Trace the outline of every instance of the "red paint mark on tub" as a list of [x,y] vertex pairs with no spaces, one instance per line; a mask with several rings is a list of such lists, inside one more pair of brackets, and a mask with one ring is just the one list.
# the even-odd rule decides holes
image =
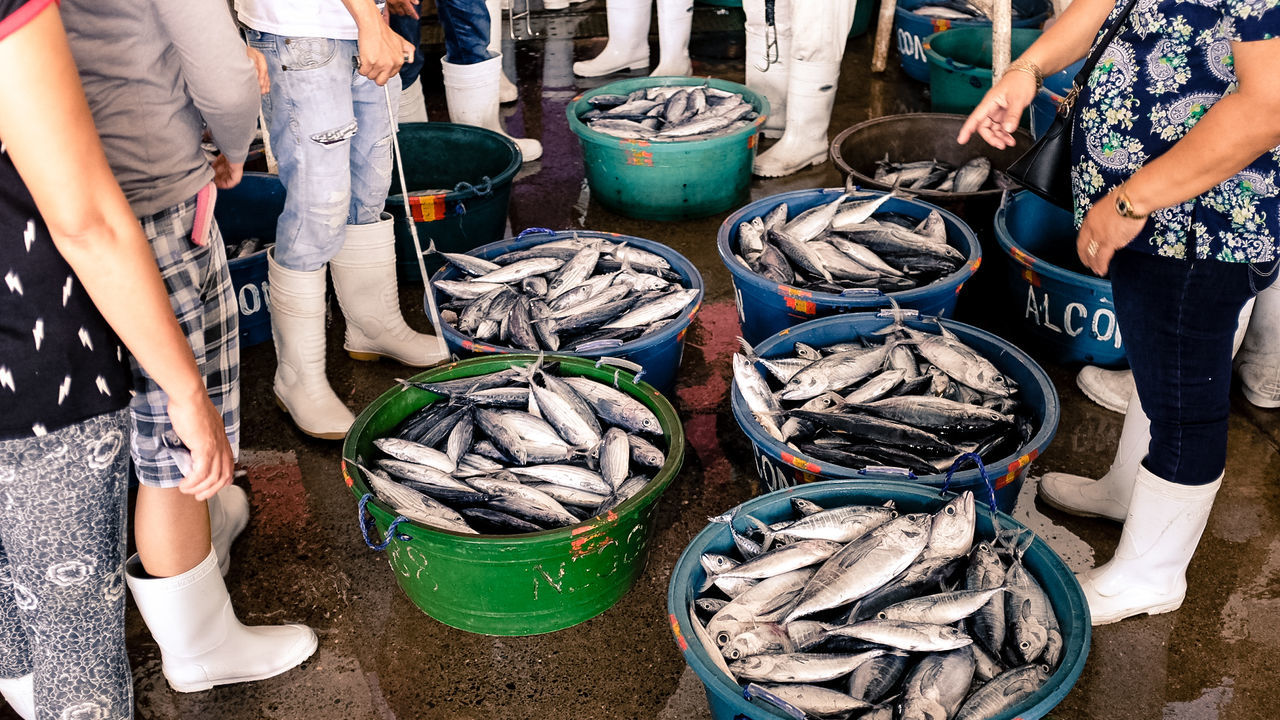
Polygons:
[[354,483],[354,480],[350,473],[348,465],[344,458],[341,465],[344,481],[348,488],[352,487]]
[[1022,275],[1024,280],[1031,285],[1036,287],[1040,287],[1041,283],[1037,273],[1028,268],[1023,270]]
[[675,614],[670,614],[669,618],[673,634],[678,645],[683,653],[688,650],[688,645],[686,640],[684,637]]
[[[240,461],[247,471],[250,488],[249,496],[252,506],[252,516],[259,531],[269,534],[276,532],[275,528],[290,528],[286,532],[292,534],[295,529],[304,529],[311,524],[306,490],[302,482],[302,477],[295,452],[258,451],[242,450]],[[345,480],[350,484],[349,474],[344,465],[343,472]]]
[[416,222],[431,222],[446,216],[445,194],[437,194],[435,195],[425,195],[409,196],[409,202],[412,215]]
[[818,465],[786,452],[782,452],[782,460],[787,463],[808,473],[819,474],[822,472],[822,467]]
[[812,315],[816,314],[816,305],[814,302],[801,300],[793,297],[786,297],[785,300],[787,307],[803,314]]
[[748,148],[755,148],[758,142],[756,133],[752,133],[748,138],[747,144]]
[[1036,261],[1034,257],[1017,247],[1011,247],[1010,250],[1011,255],[1021,264],[1028,268],[1033,267]]
[[597,553],[615,542],[614,538],[608,536],[608,527],[616,524],[618,517],[615,512],[610,511],[595,522],[574,529],[571,533],[571,558],[577,559],[587,555]]

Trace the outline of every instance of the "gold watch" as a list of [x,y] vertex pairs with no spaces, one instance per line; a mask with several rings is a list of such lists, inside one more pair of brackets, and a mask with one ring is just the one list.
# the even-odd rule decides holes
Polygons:
[[1117,192],[1115,204],[1115,208],[1118,214],[1126,218],[1138,220],[1143,220],[1149,217],[1149,213],[1143,214],[1138,213],[1129,199],[1122,185]]

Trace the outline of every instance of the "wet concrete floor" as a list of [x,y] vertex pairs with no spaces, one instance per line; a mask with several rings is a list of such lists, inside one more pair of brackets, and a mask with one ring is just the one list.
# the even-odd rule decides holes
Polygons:
[[[355,500],[341,480],[339,443],[312,440],[295,431],[272,399],[273,348],[269,342],[243,352],[243,457],[253,514],[247,530],[235,545],[227,584],[241,618],[248,623],[305,622],[319,633],[320,649],[306,665],[271,680],[192,694],[173,693],[162,678],[158,650],[130,604],[129,639],[140,718],[281,719],[630,719],[691,720],[710,717],[703,689],[678,652],[667,621],[666,594],[671,568],[686,545],[712,516],[753,496],[759,489],[748,442],[729,412],[730,361],[739,329],[730,280],[714,248],[721,215],[689,222],[646,222],[615,215],[591,200],[583,183],[581,152],[565,121],[564,106],[576,92],[605,81],[573,79],[571,61],[594,56],[604,38],[579,36],[603,33],[603,1],[594,0],[558,14],[537,13],[532,26],[544,35],[506,48],[522,89],[519,104],[502,110],[509,129],[542,138],[546,152],[540,162],[527,165],[512,193],[510,225],[607,230],[653,239],[673,247],[697,264],[707,284],[706,299],[687,341],[676,403],[690,442],[682,471],[660,500],[647,566],[632,590],[611,610],[574,628],[538,637],[494,638],[451,629],[423,614],[398,588],[385,558],[366,547],[357,528]],[[1190,572],[1187,602],[1179,612],[1097,628],[1083,676],[1052,716],[1058,718],[1246,719],[1275,717],[1280,628],[1280,496],[1274,480],[1280,472],[1280,412],[1254,409],[1236,394],[1226,481]],[[1053,469],[1098,477],[1109,466],[1122,418],[1088,402],[1073,384],[1075,370],[1040,356],[1062,395],[1062,421],[1055,440],[1031,469],[1034,476]],[[851,39],[844,61],[830,135],[872,116],[927,109],[926,89],[893,67],[881,76],[869,74],[870,37]],[[1078,569],[1113,552],[1119,529],[1114,524],[1065,516],[1036,501],[1029,481],[1016,511]],[[329,375],[336,392],[354,409],[362,408],[409,371],[392,363],[356,363],[341,352],[341,315],[329,327]],[[742,82],[742,60],[702,58],[699,50],[740,57],[741,35],[726,31],[741,15],[700,6],[694,38],[695,73]],[[752,200],[788,190],[836,186],[841,180],[831,162],[785,179],[752,182]],[[967,309],[971,322],[995,328],[1023,303],[1011,300]],[[446,118],[437,64],[428,61],[424,82],[433,119]],[[425,329],[420,290],[405,286],[401,293],[411,323]],[[998,263],[988,261],[980,272],[997,273]],[[427,47],[432,61],[443,50]]]

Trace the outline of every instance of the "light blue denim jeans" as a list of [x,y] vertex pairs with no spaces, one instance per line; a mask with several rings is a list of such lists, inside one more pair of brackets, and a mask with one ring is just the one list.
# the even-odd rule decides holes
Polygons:
[[393,119],[388,110],[385,92],[390,92],[392,108],[398,107],[400,80],[394,76],[384,88],[358,73],[357,41],[309,37],[285,37],[247,29],[247,42],[266,56],[272,90],[263,100],[263,109],[287,198],[277,226],[275,258],[284,268],[305,272],[321,268],[342,248],[346,225],[378,222],[391,184]]

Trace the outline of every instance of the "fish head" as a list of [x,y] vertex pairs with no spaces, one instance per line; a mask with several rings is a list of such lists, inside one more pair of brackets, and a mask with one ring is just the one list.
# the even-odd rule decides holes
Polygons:
[[802,373],[795,375],[779,393],[779,398],[785,400],[808,400],[824,392],[826,387],[826,380],[818,377],[816,373]]
[[718,553],[704,553],[700,558],[700,562],[705,571],[710,574],[717,574],[735,567],[738,563],[729,557]]
[[964,555],[970,551],[976,527],[975,499],[972,492],[966,491],[945,504],[932,518],[930,534],[930,547],[939,553],[954,556]]
[[1014,652],[1022,662],[1029,663],[1038,658],[1044,651],[1049,639],[1049,630],[1032,615],[1030,600],[1024,600],[1013,625]]

